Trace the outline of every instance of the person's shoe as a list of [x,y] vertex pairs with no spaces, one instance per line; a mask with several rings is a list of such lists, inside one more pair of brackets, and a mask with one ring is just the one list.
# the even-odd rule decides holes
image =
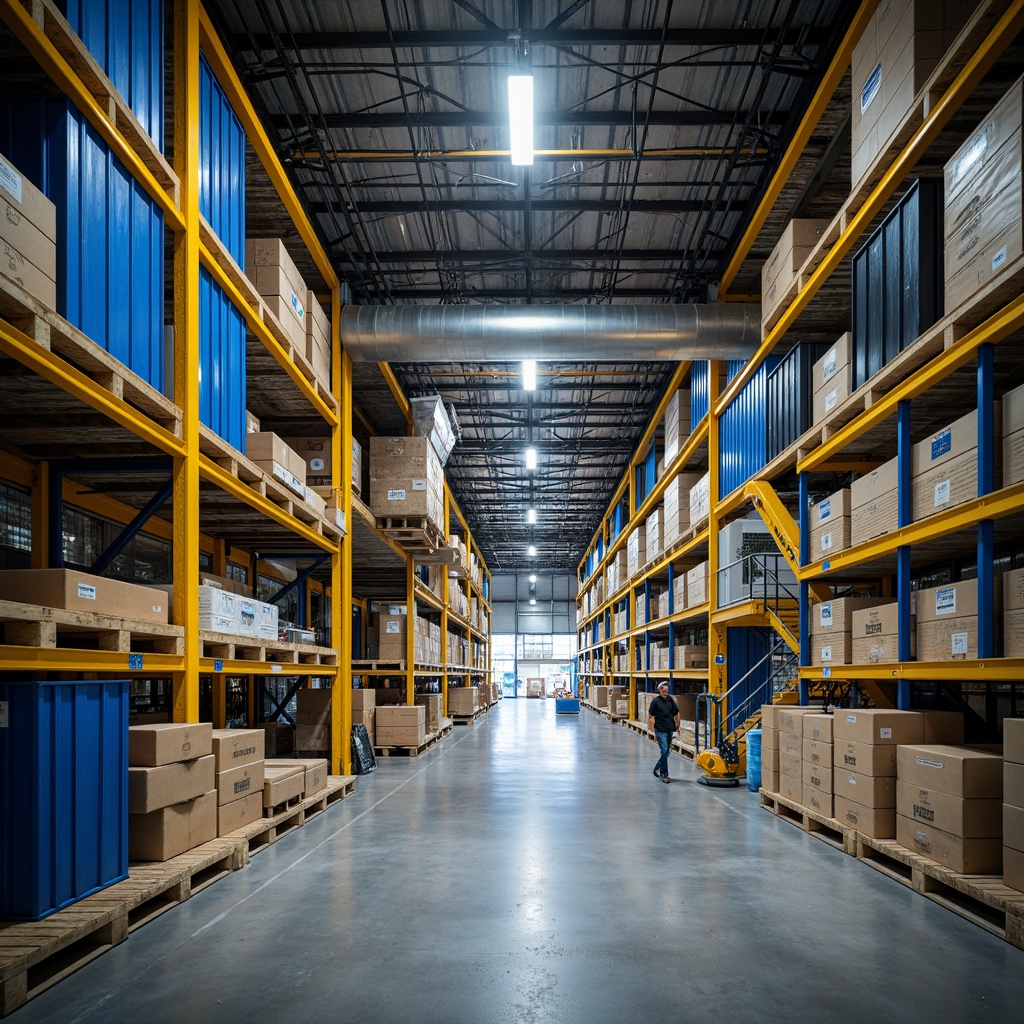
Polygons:
[[656,769],[654,769],[652,774],[657,778],[657,777],[661,777],[659,771]]
[[667,784],[671,782],[671,781],[668,775],[664,775],[661,777],[663,782]]

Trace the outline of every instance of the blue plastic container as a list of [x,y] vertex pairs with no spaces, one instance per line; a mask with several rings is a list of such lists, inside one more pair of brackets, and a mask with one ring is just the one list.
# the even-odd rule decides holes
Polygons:
[[0,731],[0,919],[40,919],[128,876],[128,680],[63,682],[0,682],[0,710],[7,719]]
[[56,5],[159,148],[163,150],[164,104],[164,21],[162,0],[57,0]]
[[762,776],[762,731],[758,729],[752,729],[747,734],[746,769],[747,789],[755,793],[761,788]]
[[0,100],[0,150],[55,204],[57,231],[57,312],[144,380],[163,392],[164,386],[164,218],[160,210],[71,103],[62,97]]
[[201,422],[244,454],[246,393],[246,331],[243,317],[204,268],[200,268],[199,338],[200,346],[200,370],[199,393]]
[[244,269],[245,241],[245,153],[246,137],[243,128],[206,60],[200,60],[199,163],[199,197],[200,211],[238,265]]
[[578,698],[555,698],[555,710],[556,714],[579,714],[580,710],[580,704]]

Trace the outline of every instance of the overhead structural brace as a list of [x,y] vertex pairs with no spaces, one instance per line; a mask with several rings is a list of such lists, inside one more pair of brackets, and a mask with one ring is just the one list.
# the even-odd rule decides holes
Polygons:
[[343,306],[341,320],[341,335],[344,348],[354,362],[506,362],[527,359],[568,362],[722,360],[750,358],[761,342],[761,312],[759,304],[603,305]]

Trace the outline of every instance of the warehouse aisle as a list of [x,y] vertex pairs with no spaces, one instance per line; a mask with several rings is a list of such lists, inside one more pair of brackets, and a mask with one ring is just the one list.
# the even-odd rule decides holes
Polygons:
[[254,858],[253,862],[132,935],[122,944],[12,1015],[15,1024],[67,1022],[154,1024],[278,1021],[383,1024],[601,1024],[732,1019],[768,1023],[797,1021],[1018,1021],[1024,992],[1024,953],[758,808],[756,797],[745,790],[713,791],[698,785],[691,764],[673,756],[674,784],[665,786],[651,776],[657,747],[632,732],[593,714],[555,717],[551,701],[507,700],[418,759],[383,759],[377,772],[359,781],[356,794]]

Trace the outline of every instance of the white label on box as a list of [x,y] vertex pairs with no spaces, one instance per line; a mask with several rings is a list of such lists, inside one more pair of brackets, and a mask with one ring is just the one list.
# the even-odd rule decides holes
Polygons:
[[829,518],[831,513],[830,506],[830,499],[826,499],[820,503],[818,507],[818,522],[820,523]]
[[427,483],[426,479],[421,478],[412,480],[412,491],[416,492],[419,491],[426,491],[427,487]]
[[[8,701],[0,701],[0,728],[8,728]],[[1,169],[4,165],[0,164]]]
[[819,625],[824,626],[831,626],[833,622],[833,609],[832,602],[824,602],[819,607]]
[[967,632],[960,632],[951,634],[951,653],[954,658],[966,658],[969,644]]
[[952,439],[951,428],[947,428],[936,435],[931,439],[931,460],[934,460],[951,451],[952,447]]
[[831,645],[827,645],[822,647],[821,651],[821,655],[822,661],[832,661]]
[[832,545],[832,540],[831,533],[829,532],[822,535],[820,541],[820,546],[822,551],[827,551],[831,549]]
[[837,347],[833,346],[826,354],[824,358],[823,375],[823,380],[827,381],[835,374],[837,367]]
[[386,634],[401,634],[401,623],[389,621],[385,625],[385,630]]
[[77,588],[77,597],[84,600],[97,600],[96,586],[82,583],[78,583]]
[[882,67],[879,63],[872,72],[862,88],[860,98],[860,108],[863,115],[873,100],[878,94],[880,90],[882,81]]
[[951,185],[955,187],[982,161],[988,148],[988,133],[993,127],[993,122],[989,122],[981,132],[973,139],[957,161],[953,171]]
[[926,766],[942,769],[944,766],[944,762],[922,757],[915,757],[915,763]]
[[309,469],[314,472],[322,473],[325,469],[325,460],[318,457],[314,457],[309,460]]
[[389,489],[387,492],[387,501],[402,501],[406,500],[406,491],[403,487],[402,489]]
[[824,404],[824,410],[826,413],[832,410],[838,404],[838,394],[837,389],[832,389],[826,396]]
[[950,501],[951,493],[951,481],[947,480],[941,482],[934,487],[934,506],[938,507]]
[[857,779],[855,774],[850,774],[848,777],[849,785],[857,785]]
[[935,614],[939,615],[956,614],[956,591],[954,587],[941,587],[936,590],[935,595]]
[[1007,254],[1007,249],[1005,245],[995,253],[992,259],[992,270],[995,271],[1002,267],[1002,265],[1006,262]]
[[0,158],[0,187],[4,188],[20,205],[23,201],[22,182],[22,176],[14,170],[15,169]]
[[891,727],[885,727],[879,729],[879,739],[888,739],[892,738],[892,731]]
[[851,724],[855,724],[857,720],[857,716],[854,714],[849,714],[846,718],[847,722]]

